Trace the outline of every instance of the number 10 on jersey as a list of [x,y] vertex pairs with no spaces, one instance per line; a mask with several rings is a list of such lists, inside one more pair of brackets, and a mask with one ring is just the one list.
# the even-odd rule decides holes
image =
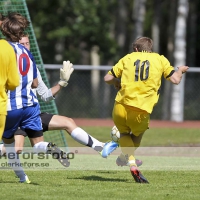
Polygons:
[[149,75],[149,70],[150,64],[148,60],[144,61],[141,62],[141,60],[137,60],[134,62],[135,72],[135,81],[139,81],[139,80],[143,81],[148,79]]

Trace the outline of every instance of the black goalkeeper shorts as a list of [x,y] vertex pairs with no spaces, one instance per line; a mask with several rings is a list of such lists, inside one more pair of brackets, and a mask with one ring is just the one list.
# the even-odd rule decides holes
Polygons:
[[[48,131],[48,127],[51,120],[54,115],[49,113],[48,113],[44,112],[46,113],[41,113],[40,115],[42,123],[43,131],[43,132]],[[23,135],[25,138],[28,134],[29,136],[29,137],[33,138],[37,137],[42,136],[41,134],[33,134],[36,136],[32,137],[31,135],[34,135],[32,134],[26,133],[26,130],[24,131],[19,128],[15,133],[14,135]]]

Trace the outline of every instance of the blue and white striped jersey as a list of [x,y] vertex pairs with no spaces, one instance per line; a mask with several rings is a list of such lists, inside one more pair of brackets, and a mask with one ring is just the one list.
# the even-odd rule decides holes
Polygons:
[[36,64],[34,60],[33,56],[30,51],[29,51],[22,45],[18,43],[14,42],[9,42],[14,49],[16,55],[18,67],[18,72],[20,76],[20,85],[13,91],[8,91],[8,100],[7,111],[9,111],[31,106],[38,103],[38,100],[31,87],[33,80],[33,79],[37,78],[37,71]]

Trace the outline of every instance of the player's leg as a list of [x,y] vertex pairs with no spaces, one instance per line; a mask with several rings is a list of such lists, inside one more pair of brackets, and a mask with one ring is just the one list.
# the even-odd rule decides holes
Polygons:
[[[117,161],[121,160],[125,160],[124,155],[131,155],[128,159],[130,165],[131,162],[132,164],[137,166],[142,164],[142,162],[134,158],[134,154],[132,155],[130,154],[135,152],[135,151],[140,145],[140,144],[144,131],[148,128],[149,114],[141,112],[140,110],[133,110],[126,107],[125,107],[123,112],[123,108],[120,104],[116,106],[116,108],[115,112],[119,113],[122,112],[121,117],[125,113],[124,119],[125,117],[126,121],[124,126],[122,123],[123,121],[121,118],[119,114],[114,113],[115,115],[115,120],[122,132],[129,132],[129,128],[131,131],[131,134],[123,133],[121,135],[120,141],[120,145],[122,145],[122,150],[124,154],[121,154],[117,160]],[[132,134],[133,130],[135,134]],[[126,146],[126,148],[123,147]]]
[[[36,137],[34,138],[29,138],[32,146],[34,147],[34,152],[42,152],[46,153],[48,150],[47,146],[48,146],[49,143],[48,142],[44,142],[44,140],[43,136],[40,137],[40,135],[43,135],[42,133],[38,134],[38,132],[33,130],[28,130],[28,129],[25,131],[30,132],[30,137],[36,134]],[[15,133],[13,143],[15,140],[15,149],[18,154],[22,152],[23,150],[25,137],[27,136],[26,132],[20,129],[18,129]],[[6,153],[5,148],[3,144],[0,145],[0,149],[2,153],[2,154]]]
[[131,130],[129,126],[127,126],[127,111],[124,105],[120,104],[116,102],[113,109],[113,120],[118,129],[120,133],[120,137],[119,142],[123,155],[132,155],[132,154],[134,151],[134,144],[131,138],[130,131],[131,133]]
[[[4,131],[6,119],[6,115],[0,115],[0,141],[1,139]],[[4,145],[2,144],[0,144],[0,156],[1,156],[5,155],[5,151],[6,153]]]
[[[16,153],[19,154],[23,151],[25,137],[27,136],[25,132],[26,131],[24,131],[20,129],[19,129],[14,133],[15,149]],[[0,156],[5,155],[6,155],[6,152],[4,144],[0,144]]]
[[[15,138],[13,142],[15,141],[15,150],[17,154],[20,154],[23,150],[24,140],[24,136],[18,135],[16,136],[15,137]],[[6,155],[6,150],[4,144],[0,144],[0,156],[2,156]]]
[[[144,132],[148,129],[149,123],[149,113],[144,112],[146,111],[139,110],[136,108],[132,108],[127,110],[127,124],[131,129],[132,134],[130,135],[135,148],[134,151],[138,148],[140,145]],[[149,183],[147,179],[143,176],[141,172],[138,170],[137,165],[135,165],[133,161],[134,159],[134,152],[133,153],[133,154],[129,156],[130,170],[131,173],[136,182],[143,183]]]
[[58,115],[54,115],[47,113],[41,113],[41,117],[44,131],[51,130],[64,130],[71,134],[71,133],[77,126],[72,118],[70,118],[63,116]]
[[138,109],[136,108],[132,108],[127,110],[127,124],[131,129],[131,135],[130,135],[135,148],[134,151],[139,147],[144,133],[148,128],[149,124],[149,113],[146,112]]
[[73,119],[69,118],[64,116],[54,115],[49,123],[49,130],[66,130],[71,137],[76,141],[86,146],[88,146],[98,151],[101,151],[103,147],[104,144],[85,132],[84,130],[77,126]]
[[[130,169],[131,173],[134,178],[136,182],[143,183],[149,183],[137,168],[136,160],[134,156],[135,149],[137,148],[134,143],[130,134],[130,132],[133,130],[131,129],[139,124],[135,123],[137,120],[138,115],[136,114],[137,117],[135,117],[135,111],[130,110],[130,109],[123,105],[116,102],[113,109],[113,119],[115,124],[120,132],[120,136],[119,143],[123,154],[127,156]],[[131,127],[130,125],[131,123]]]
[[8,111],[8,115],[7,115],[5,128],[3,136],[3,140],[7,155],[8,162],[9,164],[12,168],[17,176],[19,177],[21,183],[22,182],[30,183],[30,182],[22,167],[21,166],[20,160],[15,150],[14,133],[18,128],[20,121],[21,121],[23,109],[17,109],[19,110]]
[[[118,147],[117,143],[113,142],[106,143],[106,145],[90,135],[82,129],[76,125],[76,124],[72,118],[64,117],[66,116],[53,115],[46,113],[42,113],[41,116],[42,121],[43,125],[43,130],[46,131],[46,129],[44,130],[45,127],[48,127],[47,131],[48,130],[66,130],[71,137],[76,141],[86,146],[90,147],[99,152],[100,152],[104,149],[106,149],[102,152],[103,154],[102,155],[103,157],[107,157],[113,151]],[[49,117],[52,116],[51,118]],[[112,149],[111,147],[112,145]]]
[[20,154],[23,150],[25,138],[27,136],[25,131],[24,131],[20,129],[19,129],[14,133],[15,145],[15,149],[18,154]]
[[6,115],[1,115],[0,113],[0,141],[1,139],[4,131],[6,119]]
[[[41,123],[42,125],[41,121],[39,107],[38,105],[34,105],[36,106],[31,106],[24,109],[23,116],[23,121],[22,119],[20,128],[24,131],[25,131],[27,135],[29,138],[33,138],[34,139],[30,140],[32,146],[34,147],[34,145],[40,142],[42,142],[44,141],[42,128]],[[46,141],[43,146],[41,145],[40,144],[42,153],[43,152],[42,150],[43,148],[45,152],[47,149],[46,147],[48,143]]]
[[40,132],[31,130],[32,129],[26,129],[26,132],[28,136],[32,146],[33,146],[33,152],[36,153],[40,153],[51,154],[53,158],[58,160],[64,167],[69,167],[70,163],[68,159],[67,153],[62,150],[55,144],[51,142],[45,142],[43,136],[39,136],[41,135]]
[[[116,162],[117,165],[122,167],[123,166],[128,166],[128,160],[127,156],[122,153],[117,157]],[[116,137],[118,138],[117,141],[118,141],[120,137],[120,133],[116,126],[113,126],[112,131],[111,129],[112,134],[112,138],[113,138],[113,134],[118,136]],[[143,161],[142,163],[142,160],[137,159],[135,160],[137,167],[138,165],[138,167],[142,165]],[[116,140],[116,138],[113,139]],[[132,136],[132,133],[131,134]]]
[[0,144],[0,159],[1,157],[1,156],[5,156],[6,154],[6,152],[5,147],[3,143]]
[[[133,142],[134,148],[134,152],[140,145],[143,134],[142,132],[139,136],[137,136],[133,135],[131,131],[130,135]],[[128,159],[126,155],[122,153],[121,152],[120,157],[119,155],[116,161],[116,164],[119,166],[127,166],[130,164],[126,162],[128,161]],[[136,159],[134,160],[136,161],[134,161],[138,167],[142,165],[143,164],[142,160]],[[121,138],[124,139],[126,138]]]
[[130,136],[131,134],[131,138],[134,144],[135,148],[135,151],[140,145],[141,141],[144,134],[144,132],[139,134],[138,136],[135,135],[131,132]]
[[21,128],[26,131],[27,134],[33,147],[34,152],[38,152],[49,153],[60,162],[63,166],[68,167],[70,164],[67,157],[65,152],[64,152],[53,143],[49,142],[44,142],[43,133],[41,123],[42,125],[40,115],[39,105],[35,105],[35,106],[28,107],[24,109],[24,114],[23,116],[27,119],[21,122]]

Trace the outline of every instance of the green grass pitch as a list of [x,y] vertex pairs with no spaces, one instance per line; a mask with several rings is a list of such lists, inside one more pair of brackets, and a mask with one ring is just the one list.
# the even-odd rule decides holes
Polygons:
[[[118,199],[161,200],[165,199],[170,200],[182,200],[200,199],[200,194],[199,190],[200,184],[200,175],[199,139],[200,131],[197,129],[149,129],[145,135],[141,147],[136,152],[136,158],[143,160],[143,164],[140,169],[145,177],[149,180],[150,184],[139,184],[135,183],[129,171],[129,167],[117,167],[115,163],[119,149],[105,160],[95,152],[93,154],[87,153],[82,154],[77,151],[72,160],[69,168],[62,167],[57,161],[50,158],[40,161],[44,163],[49,163],[51,167],[43,167],[37,168],[25,166],[25,170],[33,184],[19,184],[11,169],[5,169],[1,168],[0,173],[0,182],[1,188],[0,199],[28,199],[32,200],[39,199],[56,199],[60,200],[69,199]],[[96,128],[92,127],[84,127],[85,130],[95,137],[105,142],[109,139],[109,128],[100,127]],[[80,145],[71,140],[67,134],[67,139],[69,146],[79,149]],[[153,150],[151,156],[151,148],[156,150],[158,146],[159,152]],[[32,160],[21,159],[22,161],[33,162]],[[39,162],[36,157],[35,162]]]

